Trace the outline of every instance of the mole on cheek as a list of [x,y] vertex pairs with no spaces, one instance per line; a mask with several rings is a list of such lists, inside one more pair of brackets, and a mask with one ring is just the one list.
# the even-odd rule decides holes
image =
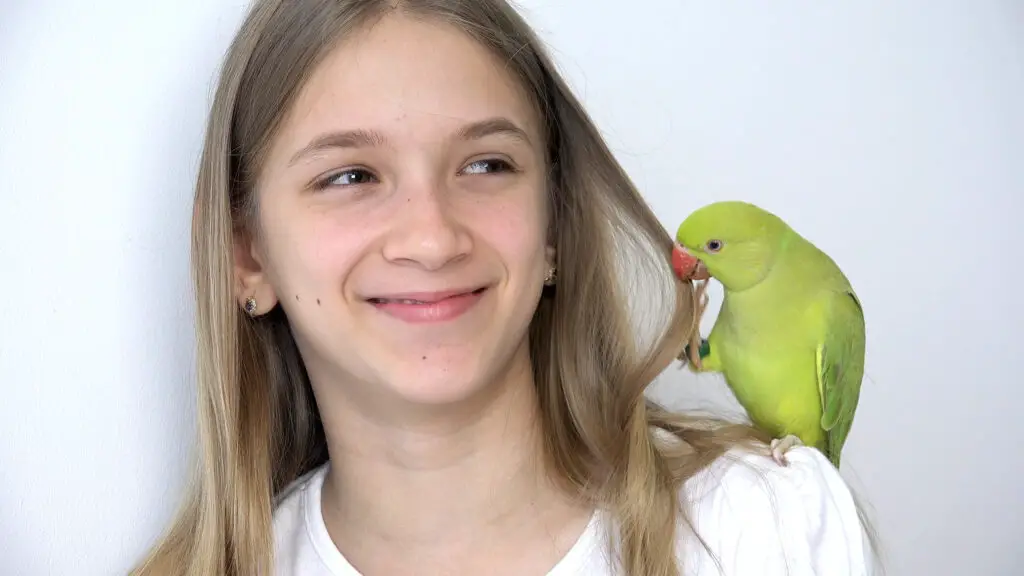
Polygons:
[[321,303],[320,299],[318,299],[316,300],[318,307]]
[[428,357],[424,355],[423,357],[422,355],[422,360],[426,360],[427,358]]

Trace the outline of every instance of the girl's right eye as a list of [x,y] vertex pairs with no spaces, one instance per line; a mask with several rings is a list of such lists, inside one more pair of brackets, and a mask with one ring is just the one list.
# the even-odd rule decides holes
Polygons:
[[364,169],[353,168],[333,173],[315,182],[314,189],[319,190],[337,186],[341,187],[372,183],[377,181],[376,177],[370,172]]

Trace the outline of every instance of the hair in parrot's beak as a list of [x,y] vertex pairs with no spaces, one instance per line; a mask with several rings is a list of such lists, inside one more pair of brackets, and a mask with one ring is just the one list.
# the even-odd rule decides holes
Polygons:
[[684,281],[707,280],[710,276],[704,263],[694,256],[684,247],[675,242],[672,252],[672,265],[673,269],[679,278]]
[[691,280],[706,280],[710,278],[710,274],[706,266],[703,261],[698,260],[697,264],[691,276]]
[[702,341],[699,328],[701,319],[708,304],[707,287],[707,280],[710,276],[704,263],[697,258],[679,243],[674,243],[671,260],[674,273],[684,282],[690,282],[694,289],[693,297],[693,328],[687,344],[677,358],[685,364],[687,363],[697,367],[701,367],[701,360],[699,351]]

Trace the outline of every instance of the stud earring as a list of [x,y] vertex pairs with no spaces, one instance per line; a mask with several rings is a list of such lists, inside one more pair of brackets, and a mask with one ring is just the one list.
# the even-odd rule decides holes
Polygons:
[[247,313],[251,316],[254,316],[257,309],[257,302],[254,297],[250,296],[246,300],[244,308]]
[[548,286],[552,286],[555,284],[556,276],[556,269],[553,265],[548,271],[544,281],[544,285]]

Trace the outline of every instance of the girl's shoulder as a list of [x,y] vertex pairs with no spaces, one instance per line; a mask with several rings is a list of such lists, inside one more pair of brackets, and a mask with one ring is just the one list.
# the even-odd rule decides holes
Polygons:
[[872,548],[852,493],[834,466],[816,449],[799,446],[786,452],[788,466],[780,466],[770,456],[737,448],[725,454],[684,484],[681,496],[688,509],[690,521],[706,548],[695,538],[683,538],[680,551],[685,565],[705,564],[715,557],[726,574],[821,574],[857,576],[874,573]]

